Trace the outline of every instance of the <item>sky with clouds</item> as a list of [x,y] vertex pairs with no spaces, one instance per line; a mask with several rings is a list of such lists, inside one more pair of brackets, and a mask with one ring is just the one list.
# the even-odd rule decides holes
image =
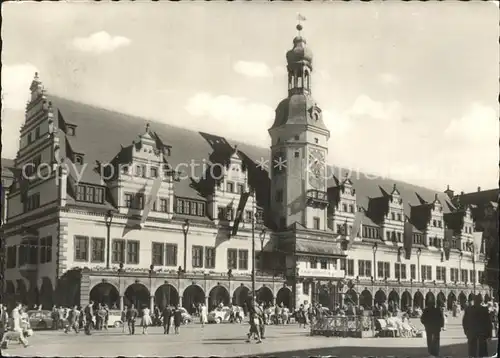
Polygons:
[[64,97],[201,131],[209,132],[262,146],[270,145],[267,129],[272,125],[275,106],[287,95],[285,52],[291,48],[298,12],[306,16],[303,33],[314,55],[312,94],[324,112],[325,121],[331,132],[329,144],[329,163],[377,174],[440,190],[448,184],[456,191],[498,187],[499,127],[498,123],[499,61],[498,43],[499,31],[498,4],[481,2],[389,2],[380,3],[328,2],[322,3],[203,3],[199,2],[161,3],[2,3],[2,63],[2,157],[14,157],[17,151],[18,135],[34,72],[38,71],[47,91]]

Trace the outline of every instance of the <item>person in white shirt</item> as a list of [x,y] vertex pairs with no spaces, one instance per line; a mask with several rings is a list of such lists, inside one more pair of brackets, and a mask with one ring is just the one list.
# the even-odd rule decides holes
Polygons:
[[22,314],[21,309],[22,305],[18,302],[15,307],[12,311],[11,315],[12,319],[12,332],[9,334],[5,334],[2,340],[1,345],[2,348],[6,348],[8,341],[12,339],[14,335],[22,345],[26,348],[28,345],[28,341],[25,339],[22,318]]

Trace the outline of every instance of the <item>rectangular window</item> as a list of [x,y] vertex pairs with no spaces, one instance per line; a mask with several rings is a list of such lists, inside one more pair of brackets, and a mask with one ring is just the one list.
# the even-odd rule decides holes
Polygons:
[[28,262],[29,264],[34,265],[38,263],[38,252],[39,244],[37,239],[33,239],[29,240],[29,251]]
[[75,236],[74,240],[75,260],[76,261],[88,261],[88,251],[89,241],[88,237],[82,236]]
[[218,208],[218,219],[220,220],[224,220],[225,218],[225,208],[220,206]]
[[228,269],[237,269],[237,250],[235,249],[228,249],[227,252],[227,263]]
[[350,213],[354,213],[354,205],[349,205],[349,209]]
[[92,240],[92,254],[91,261],[94,262],[104,262],[105,260],[105,239],[103,238],[99,238],[93,237]]
[[400,242],[401,244],[402,240],[402,234],[399,232],[397,232],[397,238],[398,242]]
[[283,202],[283,190],[279,189],[281,190],[277,190],[275,196],[275,200],[278,204],[279,203]]
[[235,220],[234,219],[234,213],[233,208],[227,208],[226,211],[226,220],[231,221]]
[[411,279],[416,280],[416,265],[411,263],[410,268]]
[[156,266],[163,266],[164,248],[164,244],[162,243],[157,243],[153,242],[152,245],[152,264]]
[[342,210],[343,212],[347,212],[347,204],[342,204]]
[[385,273],[384,271],[385,276],[383,277],[388,278],[390,278],[391,277],[390,272],[390,264],[389,262],[385,262],[384,265],[384,269]]
[[142,176],[142,167],[141,165],[137,165],[136,168],[136,176]]
[[326,270],[328,265],[327,266],[327,261],[325,260],[321,260],[320,263],[320,268],[324,270]]
[[319,230],[320,230],[320,218],[318,217],[314,217],[313,220],[314,229]]
[[226,191],[230,193],[233,193],[234,191],[234,184],[231,182],[227,182]]
[[85,187],[85,201],[89,202],[93,202],[94,194],[94,187],[90,187],[89,186]]
[[304,282],[303,285],[303,294],[305,295],[309,295],[309,284],[308,282]]
[[398,213],[397,216],[397,221],[402,221],[402,217],[400,213]]
[[203,246],[193,246],[192,249],[192,267],[195,268],[199,268],[203,267]]
[[125,261],[125,240],[121,239],[113,239],[112,244],[112,262],[115,263],[124,263]]
[[167,243],[166,246],[166,260],[165,265],[168,266],[177,266],[177,245],[175,244],[171,244]]
[[432,280],[432,267],[430,266],[426,266],[427,270],[427,276],[429,280]]
[[240,270],[247,270],[248,268],[248,250],[239,250],[238,253],[238,257],[239,261],[238,265]]
[[195,216],[196,216],[197,212],[197,204],[199,203],[195,202],[191,202],[190,213],[190,215]]
[[216,256],[216,249],[213,247],[205,247],[205,268],[210,269],[211,269],[215,268]]
[[167,199],[161,198],[160,201],[160,211],[165,213],[168,212],[168,203]]
[[393,212],[391,212],[391,220],[395,220],[395,213]]
[[138,264],[139,262],[139,241],[134,241],[130,240],[128,241],[127,242],[127,264]]
[[205,203],[198,203],[197,208],[197,216],[203,217],[204,215],[205,217]]
[[386,240],[390,241],[391,237],[391,234],[388,230],[386,233]]
[[104,201],[104,189],[102,188],[95,188],[94,197],[94,203],[102,204]]
[[253,212],[250,210],[246,210],[245,215],[245,222],[250,223],[252,222]]
[[133,195],[129,193],[125,193],[125,207],[128,208],[132,208],[133,200]]
[[407,276],[406,271],[406,264],[401,264],[400,268],[400,272],[401,278],[402,280],[406,280]]
[[40,136],[40,127],[36,127],[35,132],[35,137],[37,140]]
[[184,200],[180,199],[176,199],[176,213],[178,213],[182,214],[184,210]]
[[347,262],[347,275],[350,276],[354,276],[354,261],[353,259],[349,259]]
[[150,169],[151,177],[153,178],[157,178],[158,176],[158,168],[154,167],[151,167]]
[[468,282],[467,270],[463,269],[461,271],[461,282],[466,283]]
[[475,274],[474,270],[470,270],[470,281],[471,283],[475,283],[476,281]]
[[310,261],[310,268],[313,269],[317,269],[317,263],[318,263],[316,258],[311,258]]
[[239,184],[237,185],[238,191],[237,189],[238,193],[239,194],[240,194],[244,193],[245,189],[244,191],[244,186],[243,184]]
[[144,194],[138,194],[140,193],[136,194],[135,208],[139,210],[145,209],[144,208]]
[[406,280],[406,265],[404,264],[399,263],[395,263],[395,275],[396,279]]
[[84,201],[85,199],[85,187],[81,185],[78,185],[76,189],[76,200],[79,201]]
[[46,253],[45,249],[46,243],[46,238],[44,237],[40,239],[40,263],[42,264],[46,262]]

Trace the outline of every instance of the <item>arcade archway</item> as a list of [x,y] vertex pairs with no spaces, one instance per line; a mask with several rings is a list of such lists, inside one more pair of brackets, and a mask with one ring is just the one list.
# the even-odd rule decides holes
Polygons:
[[393,290],[389,293],[388,302],[391,303],[391,301],[393,305],[398,304],[399,304],[400,300],[399,295],[395,290]]
[[467,297],[463,291],[459,293],[458,299],[459,303],[462,309],[464,309],[466,305],[467,301]]
[[161,311],[168,305],[172,306],[176,306],[179,302],[179,296],[178,292],[175,287],[169,284],[163,284],[156,290],[155,295],[155,303]]
[[472,293],[470,293],[468,297],[468,300],[469,302],[473,302],[474,300],[474,294]]
[[137,310],[150,306],[150,293],[148,289],[143,285],[139,283],[135,283],[129,286],[128,286],[125,292],[124,297],[124,304],[127,306],[133,304]]
[[40,304],[42,305],[42,309],[52,309],[54,302],[53,297],[54,291],[51,280],[47,277],[43,277],[40,292]]
[[457,299],[453,291],[448,294],[447,303],[447,310],[452,310],[453,306],[453,303],[457,301]]
[[401,296],[401,309],[404,310],[405,310],[412,307],[412,299],[411,295],[408,291],[404,291]]
[[274,295],[273,297],[273,293],[269,287],[262,286],[256,293],[256,300],[258,303],[262,303],[271,305],[273,301]]
[[476,295],[477,297],[480,301],[481,302],[483,302],[483,297],[481,293],[479,293]]
[[[201,303],[205,303],[205,293],[201,287],[195,284],[193,284],[187,287],[186,287],[183,293],[182,304],[185,309],[190,313],[194,312],[197,305]],[[209,301],[209,305],[208,309],[211,310],[210,303]]]
[[417,307],[422,309],[426,308],[424,306],[424,297],[421,291],[416,291],[414,295],[414,305],[415,309]]
[[323,284],[318,287],[318,303],[322,305],[320,306],[326,307],[332,309],[333,303],[333,297],[331,289],[331,287]]
[[244,285],[240,285],[233,293],[232,304],[238,306],[243,307],[244,303],[246,303],[248,300],[251,294],[250,293],[250,289]]
[[387,301],[387,297],[384,291],[380,289],[375,293],[375,295],[374,300],[375,304],[379,304],[379,305],[386,302]]
[[431,303],[435,305],[436,303],[436,299],[434,294],[430,291],[426,294],[425,299],[425,305],[426,307],[430,305]]
[[351,304],[354,306],[358,306],[358,294],[353,289],[349,289],[345,294],[345,298],[344,300],[346,304]]
[[290,289],[286,287],[282,287],[278,292],[276,298],[276,304],[280,306],[282,302],[285,308],[286,307],[291,308],[292,306],[292,298],[291,291]]
[[17,281],[16,300],[18,302],[20,302],[25,305],[26,303],[27,305],[28,290],[24,281],[25,280],[19,279]]
[[222,285],[218,285],[214,287],[210,290],[209,297],[209,308],[210,310],[219,305],[222,303],[223,306],[227,306],[229,304],[230,300],[230,295],[226,288]]
[[372,307],[373,299],[371,292],[368,290],[366,289],[362,291],[359,298],[359,303],[365,310],[370,308]]
[[437,298],[436,305],[438,307],[446,307],[446,298],[443,292],[441,291],[437,294]]
[[108,283],[99,283],[90,290],[89,299],[94,302],[96,308],[98,304],[106,304],[110,308],[119,303],[119,293],[117,289],[112,284]]
[[491,301],[491,296],[490,298],[489,294],[485,294],[484,298],[484,302],[487,303]]

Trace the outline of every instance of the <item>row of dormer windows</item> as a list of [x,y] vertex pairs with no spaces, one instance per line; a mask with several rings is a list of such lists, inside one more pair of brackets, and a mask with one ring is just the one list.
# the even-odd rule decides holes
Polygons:
[[413,239],[413,244],[417,244],[424,245],[424,235],[419,233],[413,233],[412,237]]
[[431,246],[437,248],[442,248],[443,246],[443,239],[442,239],[435,237],[434,238],[430,237],[429,240],[429,246]]
[[[234,193],[241,194],[245,192],[245,188],[244,184],[231,182],[232,181],[227,181],[226,184],[226,192],[230,193]],[[220,191],[222,188],[222,182],[220,182],[217,185],[217,187]]]
[[346,212],[353,213],[355,212],[354,205],[352,204],[346,205],[348,204],[342,204],[341,209],[342,207],[342,212]]
[[200,201],[186,199],[180,198],[176,198],[176,204],[175,211],[177,214],[181,214],[188,215],[204,217],[205,215],[205,203]]
[[78,201],[91,203],[100,204],[104,203],[104,188],[95,186],[87,185],[78,185],[76,189],[76,200]]
[[386,231],[386,240],[389,241],[402,243],[402,233],[400,232],[392,231]]
[[439,220],[434,219],[433,221],[432,219],[432,227],[435,227],[442,228],[442,222],[443,221]]
[[400,213],[390,212],[390,216],[392,221],[401,221],[399,222],[403,221],[402,216],[402,214]]
[[[219,205],[218,209],[218,213],[217,217],[219,220],[223,220],[232,221],[235,219],[235,213],[233,208],[224,207]],[[252,220],[253,215],[252,210],[246,210],[242,218],[243,222],[250,223]]]
[[378,239],[381,238],[380,229],[376,227],[368,226],[363,226],[363,237],[366,238]]

